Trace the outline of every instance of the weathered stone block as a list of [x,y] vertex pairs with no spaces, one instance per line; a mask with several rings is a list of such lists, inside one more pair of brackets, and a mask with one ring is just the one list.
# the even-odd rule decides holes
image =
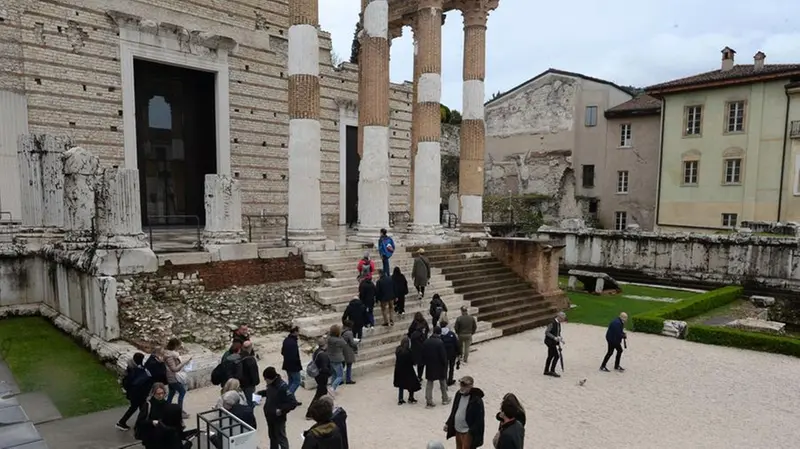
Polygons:
[[604,294],[622,291],[619,285],[612,277],[605,273],[579,270],[570,270],[568,273],[571,278],[574,277],[581,281],[586,291],[600,294]]
[[739,319],[727,324],[726,327],[730,327],[747,331],[762,332],[783,335],[785,332],[785,328],[786,324],[781,322],[767,321],[747,318],[749,319]]
[[21,188],[22,222],[25,227],[62,227],[64,223],[64,175],[62,154],[72,146],[70,137],[33,134],[20,136],[18,143],[18,156]]
[[759,307],[770,307],[774,305],[776,301],[774,297],[762,296],[755,295],[750,297],[753,304]]
[[93,238],[96,217],[95,198],[100,162],[98,157],[81,147],[74,147],[63,154],[64,196],[64,227],[67,232],[65,241],[72,242],[90,242]]
[[230,176],[209,174],[205,178],[205,205],[206,223],[203,235],[203,245],[221,245],[245,243],[247,240],[242,225],[241,192],[239,182]]

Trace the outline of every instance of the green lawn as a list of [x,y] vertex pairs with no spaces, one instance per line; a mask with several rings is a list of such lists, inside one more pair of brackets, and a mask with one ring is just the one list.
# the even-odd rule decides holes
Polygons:
[[56,328],[44,318],[32,317],[0,319],[0,354],[9,366],[22,392],[42,391],[47,393],[64,417],[78,416],[122,405],[127,403],[117,381],[117,374],[102,365],[92,354]]
[[[578,307],[567,311],[568,321],[601,326],[606,326],[623,311],[630,316],[664,307],[670,303],[665,302],[637,299],[624,297],[627,295],[663,298],[685,299],[698,293],[687,291],[656,288],[622,284],[622,293],[615,295],[596,295],[580,292],[566,292],[570,302]],[[564,289],[567,285],[567,277],[561,277],[558,282]]]

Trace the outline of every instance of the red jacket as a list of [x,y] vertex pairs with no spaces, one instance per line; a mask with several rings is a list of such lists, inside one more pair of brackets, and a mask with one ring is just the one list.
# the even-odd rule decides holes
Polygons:
[[364,278],[368,279],[372,279],[372,274],[373,274],[375,270],[375,266],[374,261],[370,259],[366,260],[362,258],[358,263],[357,268],[359,277],[361,277],[361,273],[363,272],[365,265],[368,261],[369,265],[369,274]]

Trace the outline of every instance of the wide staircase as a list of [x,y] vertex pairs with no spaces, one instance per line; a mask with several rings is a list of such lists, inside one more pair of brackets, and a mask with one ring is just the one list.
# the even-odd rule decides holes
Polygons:
[[[451,244],[423,246],[426,256],[438,274],[439,272],[453,291],[478,309],[477,317],[480,322],[490,322],[493,330],[501,330],[504,336],[529,330],[546,324],[557,312],[556,307],[534,291],[531,285],[509,268],[504,265],[476,242],[460,242]],[[414,251],[420,247],[410,247],[408,251]]]
[[[395,316],[395,326],[384,327],[380,309],[377,303],[374,311],[376,326],[372,331],[364,331],[363,339],[360,345],[357,362],[354,366],[354,374],[363,373],[394,364],[394,353],[401,339],[405,336],[414,314],[419,311],[430,321],[429,308],[430,297],[437,292],[447,304],[451,321],[459,314],[460,307],[464,305],[470,307],[470,313],[477,315],[480,311],[465,300],[464,296],[456,292],[451,283],[438,268],[432,268],[430,284],[426,289],[426,296],[421,302],[417,297],[411,277],[411,270],[413,263],[412,255],[401,246],[390,260],[392,271],[397,265],[408,279],[410,294],[406,297],[405,316]],[[315,300],[332,308],[334,312],[310,317],[296,318],[293,323],[299,327],[302,336],[312,338],[324,335],[333,324],[341,324],[342,315],[348,304],[358,293],[357,271],[356,267],[365,250],[361,248],[350,248],[334,251],[304,253],[305,264],[320,266],[324,275],[323,286],[314,289],[313,293]],[[477,332],[472,340],[477,343],[502,336],[502,331],[493,328],[491,323],[479,320]],[[381,261],[376,259],[376,269],[380,271]],[[303,382],[307,389],[310,384]]]

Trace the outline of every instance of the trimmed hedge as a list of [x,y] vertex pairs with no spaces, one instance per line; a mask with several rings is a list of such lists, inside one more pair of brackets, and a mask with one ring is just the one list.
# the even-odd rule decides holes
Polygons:
[[663,327],[663,323],[664,319],[652,315],[654,314],[641,314],[631,317],[632,327],[634,331],[655,334],[661,334]]
[[721,327],[698,325],[691,325],[687,332],[686,339],[694,342],[746,349],[800,357],[800,339],[739,330]]
[[678,302],[650,312],[632,317],[632,323],[634,331],[641,332],[659,334],[663,331],[663,320],[677,320],[682,321],[733,302],[743,294],[743,288],[736,286],[729,286],[698,294],[689,299]]

